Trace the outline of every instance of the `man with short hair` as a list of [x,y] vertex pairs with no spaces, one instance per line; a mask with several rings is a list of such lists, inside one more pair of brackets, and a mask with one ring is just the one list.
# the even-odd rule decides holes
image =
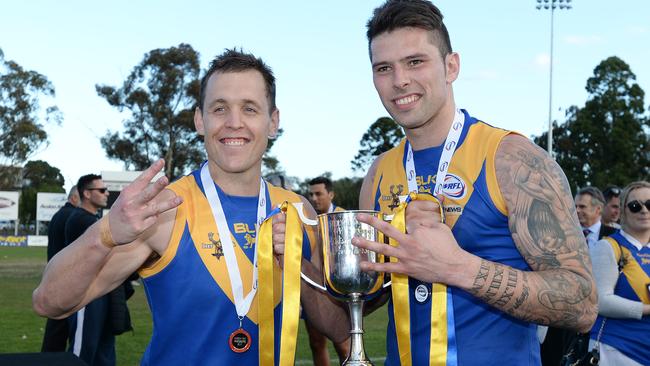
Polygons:
[[337,211],[341,211],[345,210],[333,204],[333,200],[335,195],[332,182],[329,178],[322,176],[309,180],[309,190],[310,188],[309,197],[310,201],[318,214],[333,212]]
[[601,224],[601,213],[605,204],[605,199],[601,191],[594,187],[586,187],[579,190],[575,197],[575,205],[579,221],[588,246],[590,247],[597,241],[603,237],[614,233],[617,229]]
[[[596,318],[596,295],[588,253],[580,231],[569,187],[561,168],[540,148],[521,135],[493,127],[456,107],[452,85],[460,73],[460,56],[454,52],[439,9],[426,0],[388,0],[376,9],[367,24],[367,36],[374,84],[382,103],[391,116],[404,130],[406,139],[396,147],[376,158],[364,180],[360,197],[360,209],[376,209],[387,215],[396,215],[393,222],[399,229],[369,215],[359,215],[359,220],[370,224],[391,238],[392,246],[357,238],[352,242],[359,247],[379,252],[391,258],[389,263],[362,263],[363,270],[391,272],[392,287],[388,294],[387,365],[536,365],[540,363],[537,323],[588,331]],[[417,192],[405,209],[399,192]],[[439,196],[443,204],[430,201],[431,195]],[[446,220],[442,223],[441,208]]]
[[[79,204],[80,200],[79,193],[75,184],[70,190],[67,198],[67,202],[53,215],[48,225],[48,237],[47,258],[48,262],[55,255],[65,247],[65,224],[70,215]],[[68,336],[68,323],[67,319],[49,319],[48,317],[46,324],[41,352],[62,352],[66,351]]]
[[[268,184],[261,177],[262,158],[270,138],[278,132],[279,111],[275,103],[275,78],[270,68],[258,57],[236,50],[227,50],[212,61],[201,81],[199,102],[194,115],[195,130],[203,137],[208,159],[201,168],[170,184],[165,176],[149,186],[151,180],[163,167],[164,161],[160,159],[123,190],[107,216],[54,258],[33,296],[33,307],[39,315],[64,316],[123,281],[135,270],[139,270],[151,309],[155,331],[141,361],[141,365],[293,365],[300,304],[316,327],[338,342],[349,337],[347,313],[338,307],[330,311],[332,300],[300,281],[300,269],[312,278],[321,277],[319,249],[310,254],[310,244],[316,237],[282,214],[273,216],[272,238],[266,222],[259,233],[257,227],[280,206],[294,217],[293,204],[303,204],[305,214],[313,218],[314,212],[307,200],[291,192]],[[80,264],[74,259],[85,258]]]
[[[97,366],[111,366],[116,364],[115,338],[110,325],[110,296],[106,294],[94,300],[78,310],[68,318],[70,346],[70,351],[90,365]],[[109,192],[100,175],[88,174],[79,178],[76,186],[80,199],[80,204],[70,215],[65,225],[65,243],[66,247],[78,238],[90,227],[99,220],[100,210],[107,207]]]
[[[345,211],[344,209],[338,206],[333,203],[334,194],[332,181],[328,178],[324,176],[320,176],[309,181],[309,199],[317,214]],[[310,324],[307,318],[305,324],[308,333],[310,348],[311,348],[314,366],[324,366],[329,365],[329,353],[327,347],[327,338]],[[341,342],[332,342],[337,353],[341,365],[349,354],[350,348],[350,340],[349,338]]]
[[609,186],[603,191],[603,195],[605,199],[606,203],[603,209],[602,218],[602,223],[605,225],[620,229],[619,221],[621,210],[620,203],[620,199],[621,189],[616,186]]

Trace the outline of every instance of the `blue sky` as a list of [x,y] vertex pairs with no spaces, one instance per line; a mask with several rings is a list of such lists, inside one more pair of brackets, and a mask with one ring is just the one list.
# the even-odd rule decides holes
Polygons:
[[[120,85],[132,69],[149,50],[189,43],[201,54],[202,68],[225,48],[237,46],[264,58],[273,68],[278,81],[277,100],[284,134],[272,149],[288,175],[307,178],[329,171],[337,178],[354,175],[349,163],[357,152],[361,136],[376,119],[386,115],[373,87],[364,26],[372,11],[381,1],[372,0],[287,1],[255,0],[243,2],[221,1],[113,1],[109,2],[25,0],[4,3],[0,15],[0,46],[6,58],[46,75],[56,87],[55,102],[64,114],[63,125],[47,127],[51,143],[32,158],[45,160],[62,170],[68,188],[83,174],[105,170],[122,170],[122,163],[106,159],[98,139],[108,130],[121,129],[123,117],[96,94],[94,84]],[[457,104],[488,123],[535,136],[547,129],[550,31],[550,12],[536,10],[536,0],[462,1],[443,0],[434,2],[443,12],[454,50],[461,54],[461,73],[454,85]],[[585,83],[599,62],[614,54],[628,63],[644,91],[650,92],[650,1],[644,0],[573,0],[573,10],[555,12],[553,117],[562,120],[565,108],[572,105],[583,106],[586,99]]]

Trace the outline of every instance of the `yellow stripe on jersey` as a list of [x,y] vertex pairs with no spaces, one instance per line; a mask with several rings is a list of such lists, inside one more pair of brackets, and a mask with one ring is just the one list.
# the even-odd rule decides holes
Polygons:
[[650,304],[650,297],[647,286],[650,284],[650,278],[646,272],[641,267],[631,252],[627,248],[620,246],[617,241],[609,236],[604,239],[608,241],[614,251],[616,261],[619,262],[621,255],[623,255],[624,261],[624,266],[622,271],[631,287],[640,300],[645,304]]
[[[139,275],[144,278],[152,276],[163,270],[171,261],[175,257],[184,229],[187,217],[192,215],[187,213],[194,209],[184,202],[177,207],[173,230],[169,241],[167,247],[159,259],[147,267],[143,267],[138,270]],[[188,191],[192,186],[196,184],[193,176],[187,176],[166,187],[178,196],[187,197]]]
[[[451,194],[445,194],[444,205],[446,212],[446,223],[452,230],[474,192],[474,186],[485,164],[485,178],[488,191],[495,207],[503,214],[507,215],[507,208],[498,186],[495,169],[495,157],[498,146],[502,138],[512,132],[492,127],[480,121],[470,126],[465,139],[454,154],[446,177],[463,183],[464,192],[455,197]],[[399,196],[408,195],[408,186],[403,162],[406,139],[403,139],[400,144],[382,156],[373,183],[373,199],[377,198],[376,202],[381,212],[388,215],[395,214],[394,220],[398,219]],[[411,365],[409,297],[408,277],[393,274],[392,294],[396,332],[400,361],[402,365]],[[432,292],[434,296],[432,300],[432,317],[430,347],[430,365],[442,365],[446,364],[447,340],[447,322],[446,311],[454,311],[447,308],[446,298],[447,294],[445,285],[433,284]],[[417,177],[422,181],[434,185],[435,177]],[[421,185],[418,190],[423,193]]]

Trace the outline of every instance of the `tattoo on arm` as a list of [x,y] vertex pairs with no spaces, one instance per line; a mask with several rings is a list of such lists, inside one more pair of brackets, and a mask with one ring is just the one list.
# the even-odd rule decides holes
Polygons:
[[597,310],[595,305],[596,297],[587,247],[579,227],[570,190],[562,171],[543,151],[519,137],[511,136],[503,140],[496,156],[496,172],[499,185],[509,211],[509,226],[516,246],[533,271],[522,271],[483,259],[470,292],[484,301],[520,319],[554,326],[586,330],[593,320]]

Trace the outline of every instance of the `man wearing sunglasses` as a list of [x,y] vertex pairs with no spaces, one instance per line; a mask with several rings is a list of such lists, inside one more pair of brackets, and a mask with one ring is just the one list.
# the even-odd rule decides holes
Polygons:
[[[110,327],[110,293],[94,300],[68,318],[70,343],[70,351],[90,365],[106,365],[115,364],[115,336]],[[77,188],[80,198],[80,204],[70,216],[65,225],[65,242],[66,246],[78,238],[99,219],[99,211],[107,206],[109,194],[108,190],[100,175],[88,174],[79,178]]]
[[621,193],[621,230],[614,234],[594,244],[590,251],[593,262],[593,271],[597,286],[599,303],[599,316],[591,332],[592,341],[598,340],[600,344],[600,366],[634,366],[650,364],[650,355],[648,351],[648,336],[650,332],[650,265],[650,255],[650,184],[646,181],[638,181],[628,185]]
[[620,198],[621,190],[619,187],[611,186],[606,188],[603,192],[604,197],[606,202],[602,214],[602,218],[601,220],[604,225],[620,229],[619,218],[620,218],[621,206]]

